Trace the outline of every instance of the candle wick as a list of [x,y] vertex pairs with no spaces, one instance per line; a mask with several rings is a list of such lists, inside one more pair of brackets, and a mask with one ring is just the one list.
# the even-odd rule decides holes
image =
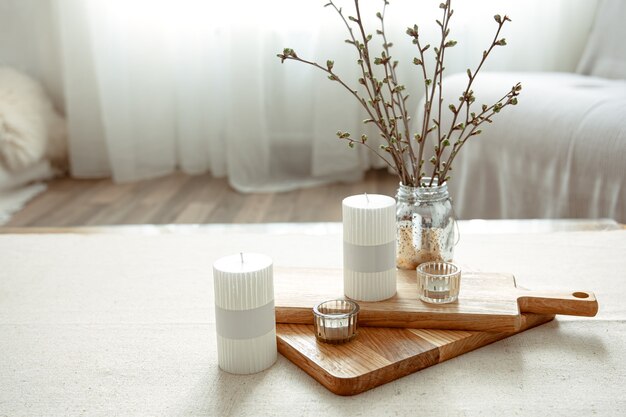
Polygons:
[[243,252],[240,252],[241,263],[243,264],[244,262]]
[[368,193],[364,193],[366,199],[368,203],[370,202],[369,199],[368,195],[366,194]]

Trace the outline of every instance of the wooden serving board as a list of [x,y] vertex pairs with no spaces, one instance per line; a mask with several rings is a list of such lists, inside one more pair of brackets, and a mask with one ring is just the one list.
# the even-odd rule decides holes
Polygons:
[[351,342],[341,345],[334,345],[317,342],[312,325],[276,324],[278,351],[336,395],[355,395],[433,365],[552,320],[554,316],[530,314],[522,314],[520,328],[517,332],[507,333],[422,329],[407,329],[374,327],[360,328],[358,336]]
[[[594,316],[599,306],[593,293],[586,291],[529,291],[517,287],[513,275],[504,273],[463,272],[461,280],[461,291],[457,302],[439,305],[422,302],[418,298],[415,271],[398,270],[397,295],[382,302],[359,302],[361,309],[359,320],[361,326],[484,331],[497,332],[514,332],[522,329],[523,321],[521,313],[578,315],[583,316]],[[313,324],[312,308],[316,303],[332,299],[343,298],[343,272],[337,269],[276,268],[274,274],[276,317],[277,323],[300,324]]]

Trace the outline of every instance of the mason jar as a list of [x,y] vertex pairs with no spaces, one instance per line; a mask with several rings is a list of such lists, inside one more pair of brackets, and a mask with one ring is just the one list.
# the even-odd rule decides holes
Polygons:
[[[396,197],[397,202],[396,217],[396,254],[397,260],[396,264],[398,268],[415,270],[422,263],[433,261],[452,262],[455,243],[455,221],[453,208],[446,183],[439,185],[435,178],[431,187],[415,187],[399,184]],[[431,178],[423,178],[424,183],[430,183]]]

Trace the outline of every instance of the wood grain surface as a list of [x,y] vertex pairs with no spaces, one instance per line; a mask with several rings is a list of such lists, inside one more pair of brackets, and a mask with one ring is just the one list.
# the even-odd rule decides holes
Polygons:
[[312,325],[277,324],[278,351],[332,392],[341,395],[355,395],[433,365],[552,320],[554,316],[530,314],[523,314],[520,321],[521,325],[518,331],[505,333],[424,329],[374,328],[361,328],[355,340],[342,345],[334,345],[317,342]]
[[194,176],[177,173],[158,178],[130,183],[117,184],[108,179],[98,179],[94,180],[63,178],[50,181],[48,190],[30,201],[23,210],[15,214],[6,227],[56,227],[133,224],[252,223],[265,222],[313,222],[341,220],[341,202],[344,197],[362,192],[395,195],[398,179],[383,169],[366,171],[362,181],[347,183],[337,183],[278,193],[239,193],[230,186],[226,178],[216,178],[208,174]]
[[[588,291],[537,292],[516,288],[515,278],[509,273],[464,272],[462,276],[461,291],[457,302],[439,305],[424,303],[418,299],[415,271],[398,270],[397,295],[387,300],[379,302],[359,302],[361,309],[359,320],[362,326],[383,327],[424,328],[500,332],[518,331],[523,324],[521,313],[560,314],[591,316],[596,314],[598,305],[594,294]],[[319,302],[343,297],[342,269],[275,268],[275,301],[277,322],[292,324],[313,324],[312,307]]]

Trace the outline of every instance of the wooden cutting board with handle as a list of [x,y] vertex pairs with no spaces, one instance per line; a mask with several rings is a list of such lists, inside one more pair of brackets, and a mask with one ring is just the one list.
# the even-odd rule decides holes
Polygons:
[[522,314],[520,328],[517,332],[509,333],[423,329],[382,328],[378,327],[360,328],[358,336],[353,340],[343,345],[334,345],[317,342],[312,325],[276,324],[278,351],[332,392],[341,395],[354,395],[473,350],[552,320],[554,316],[530,314]]
[[[361,309],[359,320],[360,326],[463,330],[497,332],[515,332],[521,330],[523,325],[522,313],[530,313],[550,315],[559,314],[586,316],[594,316],[599,308],[594,293],[586,291],[531,291],[517,288],[514,275],[502,273],[463,272],[458,302],[439,305],[424,303],[417,298],[416,271],[398,270],[397,295],[382,302],[359,302]],[[342,269],[281,268],[277,267],[274,272],[276,323],[299,324],[313,324],[312,307],[317,303],[331,299],[344,298]]]

